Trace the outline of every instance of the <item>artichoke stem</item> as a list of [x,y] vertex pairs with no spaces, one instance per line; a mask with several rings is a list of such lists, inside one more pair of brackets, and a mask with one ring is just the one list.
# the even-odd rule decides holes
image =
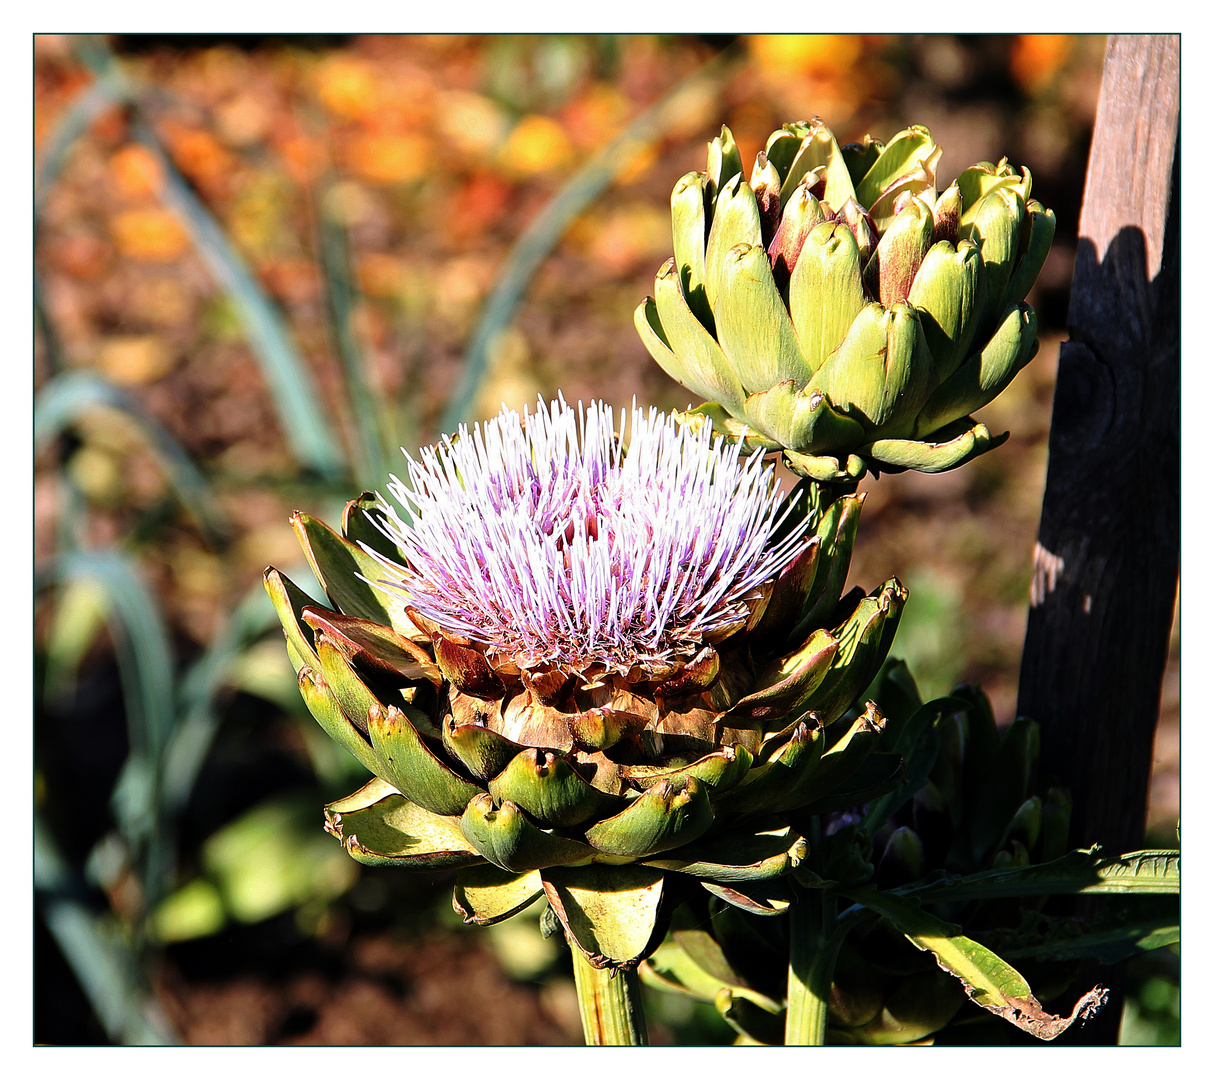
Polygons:
[[797,890],[797,901],[790,907],[790,955],[789,959],[785,1045],[825,1045],[829,1015],[829,1003],[834,969],[841,938],[830,934],[834,905],[833,895],[817,890]]
[[639,977],[634,969],[616,970],[594,967],[576,943],[571,941],[575,982],[586,1045],[648,1045],[647,1032],[641,1003]]
[[825,512],[832,503],[844,497],[855,494],[859,485],[859,480],[846,482],[835,482],[813,481],[810,486],[810,506],[819,515]]

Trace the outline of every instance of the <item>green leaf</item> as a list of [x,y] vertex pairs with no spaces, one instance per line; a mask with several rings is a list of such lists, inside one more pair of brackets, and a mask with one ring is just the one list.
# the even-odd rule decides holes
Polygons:
[[786,913],[794,898],[792,890],[780,877],[748,880],[735,880],[728,883],[702,879],[701,884],[705,890],[732,905],[751,914],[763,916],[776,916]]
[[254,277],[239,252],[165,152],[153,131],[137,114],[131,125],[133,136],[153,154],[164,174],[163,198],[189,232],[204,262],[239,311],[253,350],[271,392],[283,433],[297,460],[329,479],[340,479],[345,471],[344,454],[333,436],[333,421],[327,416],[310,369],[293,341],[284,317]]
[[130,417],[165,471],[166,476],[184,507],[202,528],[213,546],[223,546],[231,536],[231,526],[215,498],[207,480],[181,445],[143,406],[132,394],[89,371],[75,370],[55,376],[40,389],[34,400],[34,444],[36,453],[67,426],[86,413],[99,407],[117,410]]
[[98,915],[76,897],[85,895],[88,887],[62,856],[40,813],[35,810],[33,836],[34,845],[33,874],[40,916],[57,944],[107,1035],[115,1043],[144,1046],[173,1044],[177,1041],[145,989],[145,982],[127,935],[109,913]]
[[346,378],[346,388],[352,412],[357,419],[354,425],[354,440],[357,451],[357,474],[364,484],[380,483],[388,471],[384,450],[389,446],[390,407],[387,400],[374,392],[368,378],[366,359],[353,326],[354,314],[359,302],[357,280],[351,269],[346,226],[333,209],[333,186],[319,198],[319,246],[333,334]]
[[935,764],[940,743],[934,728],[935,719],[945,710],[965,705],[961,700],[946,697],[935,699],[918,708],[901,722],[888,717],[882,740],[882,747],[895,754],[901,755],[906,763],[906,772],[902,784],[894,791],[870,803],[861,826],[870,836],[881,828],[926,782]]
[[1148,850],[1117,856],[1104,856],[1099,846],[1073,851],[1059,859],[1044,864],[984,871],[963,877],[952,876],[895,891],[933,902],[1065,894],[1178,894],[1180,886],[1179,852]]
[[[113,795],[115,810],[125,836],[138,846],[157,834],[163,819],[158,804],[158,785],[153,781],[163,767],[163,757],[176,725],[175,692],[170,635],[159,604],[128,557],[112,551],[71,551],[58,555],[40,575],[45,581],[90,582],[105,599],[106,622],[115,644],[127,723],[129,754]],[[158,900],[161,881],[144,882]]]
[[1005,732],[995,758],[976,786],[975,799],[968,807],[969,829],[972,853],[981,865],[989,857],[1015,814],[1027,797],[1030,777],[1037,760],[1040,743],[1040,729],[1037,722],[1018,716]]
[[779,1045],[783,1042],[784,1021],[758,1005],[754,1001],[727,988],[722,988],[718,993],[714,1003],[719,1013],[739,1035],[757,1045]]
[[919,949],[931,953],[939,966],[959,979],[970,999],[983,1008],[1043,1040],[1053,1040],[1077,1020],[1087,1019],[1101,1008],[1107,999],[1107,991],[1098,987],[1082,997],[1069,1017],[1057,1016],[1044,1011],[1023,976],[997,954],[960,932],[960,927],[940,920],[923,910],[916,901],[869,888],[845,890],[849,897],[876,912]]
[[1093,914],[1074,918],[1051,918],[1033,913],[1038,925],[1029,924],[1012,930],[983,932],[981,936],[985,944],[1000,951],[1005,958],[1013,960],[1024,959],[1055,962],[1092,959],[1102,964],[1113,964],[1180,942],[1179,899],[1172,898],[1163,902],[1137,903],[1131,911],[1124,905],[1112,905]]
[[332,901],[356,881],[358,869],[335,847],[318,826],[319,814],[305,795],[276,795],[260,802],[212,834],[202,846],[202,864],[209,878],[217,885],[227,912],[241,922],[256,923],[304,903]]

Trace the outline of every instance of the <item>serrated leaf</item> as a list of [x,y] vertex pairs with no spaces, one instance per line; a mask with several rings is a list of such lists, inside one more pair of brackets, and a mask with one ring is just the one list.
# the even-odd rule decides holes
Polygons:
[[1081,998],[1069,1017],[1050,1014],[1041,1007],[1023,976],[996,953],[961,933],[960,927],[943,921],[923,910],[915,900],[868,888],[846,890],[850,898],[876,912],[922,951],[931,952],[939,966],[959,979],[970,999],[983,1008],[1045,1041],[1054,1039],[1078,1020],[1083,1021],[1096,1013],[1107,1001],[1107,991],[1098,986]]

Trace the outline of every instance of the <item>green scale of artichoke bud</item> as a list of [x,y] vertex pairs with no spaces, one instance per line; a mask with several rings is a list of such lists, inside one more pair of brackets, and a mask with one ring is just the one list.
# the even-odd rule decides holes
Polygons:
[[840,147],[827,125],[816,120],[788,124],[771,135],[746,182],[738,149],[728,127],[710,144],[707,171],[682,176],[671,194],[674,255],[658,272],[653,292],[636,309],[635,324],[648,350],[669,375],[706,401],[687,416],[711,416],[715,429],[744,440],[748,450],[783,451],[792,470],[818,481],[853,483],[867,472],[942,471],[956,467],[1004,441],[971,416],[1000,393],[1038,350],[1036,314],[1024,301],[1046,258],[1055,230],[1055,215],[1030,197],[1031,174],[1002,162],[974,164],[938,194],[936,169],[942,153],[924,126],[909,127],[886,143],[870,138]]

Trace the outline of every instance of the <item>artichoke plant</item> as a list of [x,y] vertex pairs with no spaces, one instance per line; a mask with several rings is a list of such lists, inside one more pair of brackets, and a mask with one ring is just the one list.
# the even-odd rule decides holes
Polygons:
[[613,411],[598,403],[575,411],[562,400],[522,416],[510,411],[408,459],[408,484],[394,477],[389,489],[400,509],[368,493],[347,504],[340,534],[305,513],[291,519],[329,605],[318,604],[274,568],[264,579],[282,623],[303,698],[322,727],[374,775],[361,790],[326,807],[327,827],[362,864],[455,871],[454,907],[471,923],[492,925],[544,896],[551,910],[545,917],[593,969],[630,970],[660,943],[671,909],[698,887],[732,905],[772,915],[783,909],[778,879],[805,858],[806,841],[782,814],[798,808],[832,809],[889,789],[900,777],[901,759],[872,752],[884,720],[874,705],[853,709],[887,653],[906,595],[897,581],[840,599],[863,497],[847,496],[816,513],[805,481],[783,498],[769,464],[664,415],[633,409],[628,439],[613,432]]
[[817,119],[787,124],[770,136],[747,181],[736,143],[727,127],[709,146],[707,170],[682,176],[671,196],[674,254],[658,271],[653,292],[636,310],[635,323],[646,347],[668,374],[707,401],[687,417],[694,424],[711,417],[718,431],[743,440],[749,449],[783,450],[791,469],[821,481],[852,484],[867,471],[943,471],[957,466],[1003,441],[969,415],[996,397],[1038,350],[1036,316],[1024,299],[1043,265],[1055,228],[1054,214],[1031,197],[1031,174],[1002,162],[972,165],[939,195],[935,173],[942,152],[924,126],[911,126],[885,143],[871,138],[841,146],[826,124]]

